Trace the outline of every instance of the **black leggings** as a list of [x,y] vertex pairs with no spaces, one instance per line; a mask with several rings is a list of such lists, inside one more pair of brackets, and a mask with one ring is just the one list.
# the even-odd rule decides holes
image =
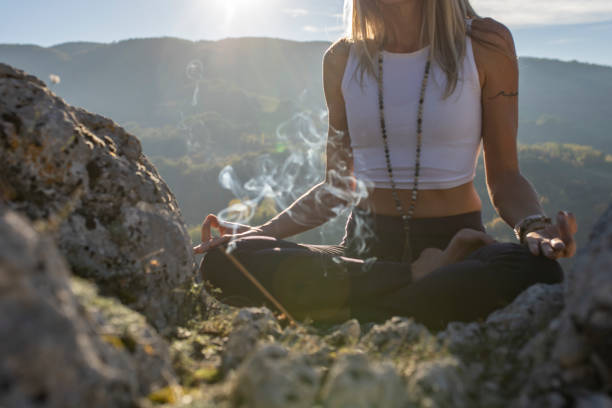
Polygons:
[[[511,243],[497,243],[480,248],[458,263],[437,269],[418,281],[410,283],[410,265],[399,262],[404,242],[403,224],[399,217],[367,214],[356,208],[348,219],[344,238],[339,245],[308,245],[262,236],[243,238],[234,242],[232,253],[283,306],[298,319],[339,311],[338,316],[358,318],[362,321],[381,321],[395,315],[410,316],[432,329],[442,329],[449,321],[469,321],[483,318],[492,311],[509,303],[521,292],[534,283],[559,283],[564,275],[558,262],[539,256],[534,256],[522,245]],[[270,304],[260,292],[229,260],[219,248],[206,253],[201,265],[202,278],[221,290],[218,299],[239,306]],[[411,242],[415,260],[422,250],[429,247],[444,249],[456,233],[463,228],[471,228],[483,231],[480,211],[448,217],[414,219],[411,223]]]

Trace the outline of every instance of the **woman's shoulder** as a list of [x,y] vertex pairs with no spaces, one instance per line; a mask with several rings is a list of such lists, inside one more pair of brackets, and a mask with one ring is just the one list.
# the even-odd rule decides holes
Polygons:
[[327,82],[332,81],[339,84],[342,80],[350,52],[351,43],[349,39],[343,37],[332,44],[326,51],[323,58],[323,71],[324,81]]
[[323,59],[324,66],[337,69],[345,65],[348,59],[350,52],[351,42],[347,37],[342,37],[333,43],[325,52]]
[[517,69],[517,60],[513,37],[510,30],[502,23],[492,18],[476,18],[472,20],[470,35],[472,39],[472,48],[481,84],[485,83],[487,77],[492,76],[498,76],[502,73],[508,72],[507,67],[515,67],[512,69]]
[[477,18],[472,19],[471,28],[471,37],[476,40],[476,47],[480,46],[492,52],[497,51],[507,55],[508,56],[516,56],[515,46],[512,34],[509,28],[501,22],[489,17]]

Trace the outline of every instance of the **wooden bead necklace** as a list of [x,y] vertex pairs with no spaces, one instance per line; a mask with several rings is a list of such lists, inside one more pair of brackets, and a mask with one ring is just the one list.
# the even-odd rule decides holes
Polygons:
[[414,213],[418,192],[418,179],[420,172],[420,161],[422,142],[423,109],[425,94],[429,76],[431,64],[431,59],[429,56],[426,64],[420,93],[419,104],[417,115],[417,141],[413,188],[412,189],[410,204],[407,212],[405,212],[397,190],[393,175],[387,138],[385,117],[384,112],[383,87],[383,53],[381,49],[378,54],[378,95],[380,115],[380,121],[381,133],[383,141],[388,173],[392,189],[392,193],[396,206],[397,211],[401,214],[404,226],[405,238],[404,248],[402,254],[402,262],[412,263],[412,253],[410,239],[410,221]]

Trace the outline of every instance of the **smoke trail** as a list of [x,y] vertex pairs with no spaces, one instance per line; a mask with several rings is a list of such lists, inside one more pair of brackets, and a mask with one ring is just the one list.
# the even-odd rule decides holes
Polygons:
[[[177,128],[185,133],[187,152],[209,148],[207,139],[205,142],[206,146],[201,145],[202,137],[196,137],[196,132],[194,132],[194,128],[200,128],[204,130],[207,135],[209,133],[206,125],[202,119],[197,117],[189,117],[189,119],[185,118],[184,112],[179,112],[180,118]],[[194,83],[194,90],[192,94],[191,106],[195,107],[199,104],[200,84],[204,79],[204,65],[201,60],[195,59],[188,63],[185,69],[185,74],[188,79]],[[197,133],[201,135],[201,132]]]
[[195,86],[192,98],[192,106],[197,107],[200,90],[200,81],[202,81],[204,77],[204,67],[201,61],[196,59],[191,61],[186,68],[186,75],[188,79],[195,82]]
[[[186,147],[188,152],[198,150],[205,148],[205,146],[202,146],[198,138],[197,139],[193,130],[194,126],[193,119],[187,120],[184,115],[183,112],[179,112],[180,118],[177,128],[182,131],[185,135]],[[202,126],[205,125],[199,121]]]

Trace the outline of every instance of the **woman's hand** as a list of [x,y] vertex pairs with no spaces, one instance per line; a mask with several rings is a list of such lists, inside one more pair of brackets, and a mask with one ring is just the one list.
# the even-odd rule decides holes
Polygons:
[[576,245],[574,237],[578,228],[577,222],[575,216],[571,213],[563,211],[559,211],[556,218],[556,224],[546,226],[542,229],[527,233],[525,237],[525,242],[532,254],[537,255],[541,254],[551,259],[555,259],[563,257],[572,257],[576,251]]
[[467,228],[458,231],[443,251],[436,248],[426,248],[412,265],[412,274],[414,282],[421,279],[437,268],[455,263],[463,259],[473,252],[481,247],[497,242],[493,237],[483,232]]
[[[220,221],[217,216],[213,214],[209,214],[202,223],[201,232],[201,237],[202,243],[193,248],[194,254],[202,254],[218,246],[240,237],[260,233],[260,229],[242,224],[225,221]],[[212,229],[218,230],[220,236],[216,237],[212,237]]]

